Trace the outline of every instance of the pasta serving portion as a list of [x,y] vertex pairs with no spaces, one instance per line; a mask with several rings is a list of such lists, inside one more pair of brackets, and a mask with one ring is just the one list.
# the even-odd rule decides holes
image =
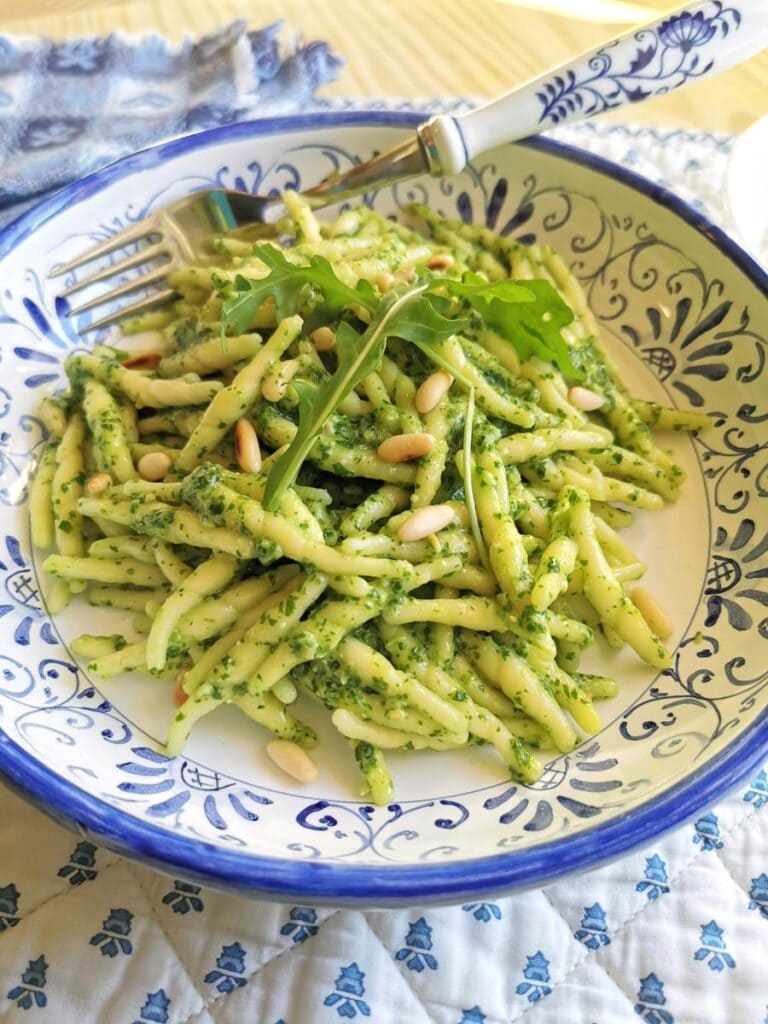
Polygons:
[[220,239],[221,265],[214,270],[190,266],[169,276],[180,298],[172,307],[124,325],[124,334],[154,331],[144,352],[103,345],[67,358],[68,392],[44,401],[43,415],[50,437],[33,481],[30,499],[32,538],[52,579],[47,606],[55,614],[75,595],[131,615],[135,640],[126,640],[123,618],[112,636],[81,635],[71,646],[98,679],[136,670],[177,681],[166,749],[179,755],[195,722],[228,702],[274,735],[267,752],[286,772],[307,783],[317,775],[309,754],[317,736],[295,710],[302,694],[326,707],[361,769],[367,799],[386,804],[394,791],[384,752],[491,745],[512,777],[532,783],[542,771],[534,747],[567,751],[601,727],[593,702],[616,693],[615,681],[579,671],[580,657],[600,633],[611,646],[627,645],[654,669],[667,666],[669,622],[645,589],[634,586],[646,568],[619,533],[639,514],[676,500],[684,474],[654,439],[653,430],[700,430],[707,418],[632,398],[606,353],[580,286],[561,259],[547,247],[523,246],[484,228],[446,221],[422,206],[412,209],[413,227],[386,219],[361,204],[322,224],[296,194],[288,193],[285,220],[252,236]]

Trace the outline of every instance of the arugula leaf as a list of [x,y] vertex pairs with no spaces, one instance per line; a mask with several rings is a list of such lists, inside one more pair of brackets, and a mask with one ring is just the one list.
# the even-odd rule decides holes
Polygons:
[[489,283],[475,273],[467,272],[460,282],[449,278],[435,279],[429,287],[443,287],[452,294],[465,299],[482,317],[487,324],[512,344],[523,360],[535,354],[546,361],[555,363],[562,373],[572,378],[582,379],[583,373],[572,363],[570,350],[561,333],[562,329],[573,321],[572,311],[549,282],[537,279],[521,281],[504,280]]
[[463,322],[444,318],[425,295],[426,285],[420,285],[400,294],[393,292],[380,301],[367,329],[361,335],[345,320],[339,323],[336,333],[337,366],[334,374],[317,385],[296,380],[295,385],[299,400],[299,423],[297,432],[289,447],[276,461],[270,471],[263,499],[264,507],[270,509],[276,506],[286,488],[292,485],[303,462],[324,425],[343,399],[369,374],[380,367],[388,338],[394,336],[415,340],[424,345],[448,337],[461,328]]
[[312,315],[319,322],[326,322],[340,315],[349,306],[361,306],[373,313],[378,303],[370,284],[366,281],[359,282],[356,288],[349,287],[338,278],[328,260],[318,255],[310,256],[307,266],[290,263],[279,249],[271,245],[263,244],[258,246],[256,256],[270,269],[267,277],[253,280],[239,275],[221,291],[224,297],[222,309],[222,333],[232,326],[237,334],[245,332],[262,303],[268,298],[275,298],[277,320],[296,313],[301,295],[311,289],[318,301],[314,303]]
[[[299,426],[293,441],[271,468],[264,497],[264,507],[275,508],[286,488],[291,486],[320,431],[339,404],[367,375],[380,367],[388,337],[399,337],[417,346],[431,361],[448,370],[471,391],[471,382],[455,371],[440,354],[439,342],[469,327],[467,319],[445,317],[451,305],[450,296],[462,298],[484,318],[485,322],[510,342],[524,359],[533,354],[557,364],[563,373],[579,379],[582,373],[574,366],[560,330],[574,319],[571,311],[548,282],[540,280],[487,282],[478,274],[468,273],[460,280],[432,276],[404,292],[395,290],[378,300],[370,284],[362,279],[353,289],[338,278],[327,258],[313,254],[306,265],[291,264],[281,250],[271,245],[259,245],[258,255],[269,271],[266,277],[251,281],[240,275],[220,289],[222,297],[222,338],[231,326],[237,333],[243,333],[266,298],[274,298],[278,320],[294,313],[301,304],[306,326],[336,320],[337,362],[335,373],[318,385],[295,381],[299,402]],[[371,314],[370,324],[362,334],[341,318],[347,309],[361,307]],[[470,422],[464,445],[471,444],[471,401]]]

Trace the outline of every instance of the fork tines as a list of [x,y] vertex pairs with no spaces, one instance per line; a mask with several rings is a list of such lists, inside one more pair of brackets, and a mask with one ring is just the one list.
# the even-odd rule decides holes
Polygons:
[[[96,295],[68,312],[67,316],[75,316],[108,304],[131,293],[160,284],[172,268],[173,254],[150,219],[138,223],[131,228],[93,247],[74,259],[56,267],[48,276],[57,277],[134,243],[139,243],[135,251],[123,259],[112,263],[73,283],[62,293],[62,297],[67,298],[97,283],[114,278],[128,270],[149,264],[158,264],[112,289]],[[122,306],[101,318],[83,326],[80,330],[84,333],[109,325],[127,316],[137,314],[171,299],[176,293],[171,288],[153,289],[136,301]],[[146,238],[151,244],[142,244]]]

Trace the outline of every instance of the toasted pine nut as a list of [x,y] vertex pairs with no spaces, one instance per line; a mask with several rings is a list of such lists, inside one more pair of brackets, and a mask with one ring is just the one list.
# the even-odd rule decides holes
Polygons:
[[448,391],[455,378],[445,370],[438,370],[421,383],[417,391],[414,400],[415,408],[419,414],[425,415],[433,410],[439,403]]
[[433,270],[441,270],[448,269],[454,265],[454,257],[449,253],[438,253],[431,257],[427,264],[428,269]]
[[308,783],[315,781],[318,776],[318,769],[307,753],[293,741],[276,739],[267,744],[266,751],[271,760],[283,771],[299,782]]
[[100,494],[113,484],[112,478],[107,472],[100,472],[89,477],[85,485],[85,490],[88,495],[93,497]]
[[395,272],[395,278],[406,282],[407,283],[412,283],[416,277],[416,271],[411,267],[405,266],[407,267],[402,267]]
[[136,370],[152,370],[156,369],[162,358],[162,354],[155,352],[142,352],[134,355],[126,359],[122,362],[123,367]]
[[248,420],[241,419],[236,422],[234,433],[234,441],[235,453],[238,463],[243,471],[251,473],[257,473],[261,470],[262,458],[258,438],[252,425]]
[[336,339],[335,334],[332,329],[326,326],[322,326],[311,332],[310,337],[316,351],[318,352],[333,351],[336,347]]
[[668,639],[674,632],[673,624],[667,615],[647,589],[641,586],[635,586],[630,590],[629,595],[649,627],[656,636],[663,640]]
[[272,688],[272,692],[280,702],[286,705],[293,703],[297,699],[298,693],[295,685],[288,677],[284,677]]
[[390,273],[385,271],[378,274],[375,280],[380,292],[383,294],[389,292],[395,283],[395,277]]
[[422,540],[435,534],[456,520],[454,510],[448,505],[432,505],[422,507],[413,512],[400,526],[398,530],[398,537],[401,541],[408,542]]
[[271,402],[279,402],[284,396],[290,381],[299,368],[298,360],[290,359],[279,363],[275,369],[266,375],[262,383],[261,393],[265,400]]
[[141,477],[145,480],[155,482],[162,480],[167,475],[171,468],[172,464],[171,458],[164,452],[149,452],[142,456],[137,465],[137,469]]
[[378,446],[378,455],[384,462],[397,463],[422,457],[431,451],[435,443],[435,438],[430,433],[409,433],[392,436]]
[[567,397],[569,402],[576,408],[582,411],[594,411],[600,408],[604,405],[604,398],[595,392],[579,386],[573,386],[568,390]]
[[173,698],[174,706],[178,708],[182,706],[187,701],[187,695],[183,689],[183,685],[186,672],[182,671],[176,676]]

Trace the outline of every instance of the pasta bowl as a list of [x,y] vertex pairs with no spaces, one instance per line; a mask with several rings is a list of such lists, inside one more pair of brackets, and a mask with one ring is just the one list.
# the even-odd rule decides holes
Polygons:
[[170,759],[162,745],[173,710],[173,685],[138,675],[97,682],[70,651],[71,640],[86,627],[90,633],[124,632],[116,613],[77,602],[53,618],[48,613],[39,556],[30,549],[27,489],[45,440],[38,401],[63,383],[62,359],[84,344],[47,270],[190,190],[218,185],[260,192],[308,184],[402,138],[418,119],[406,114],[343,113],[257,122],[216,129],[146,150],[77,182],[34,208],[0,234],[0,357],[0,494],[3,652],[0,656],[0,773],[11,787],[91,840],[171,874],[249,896],[368,906],[456,901],[538,885],[615,857],[688,820],[743,779],[768,751],[765,660],[768,547],[765,386],[767,281],[759,267],[725,235],[666,191],[604,160],[546,139],[497,149],[453,180],[408,182],[370,197],[375,210],[390,216],[412,201],[426,202],[446,216],[493,227],[507,236],[552,245],[579,278],[613,359],[636,396],[707,413],[712,427],[697,436],[675,434],[663,439],[688,475],[680,500],[652,516],[639,516],[627,535],[648,566],[646,582],[673,621],[672,665],[658,673],[606,647],[594,667],[619,681],[619,695],[600,706],[604,728],[567,755],[545,755],[542,777],[530,786],[508,780],[483,749],[393,755],[397,802],[376,807],[354,796],[359,783],[343,741],[311,707],[306,714],[319,733],[317,782],[294,784],[265,756],[263,736],[233,708],[223,708],[198,725],[183,756]]

